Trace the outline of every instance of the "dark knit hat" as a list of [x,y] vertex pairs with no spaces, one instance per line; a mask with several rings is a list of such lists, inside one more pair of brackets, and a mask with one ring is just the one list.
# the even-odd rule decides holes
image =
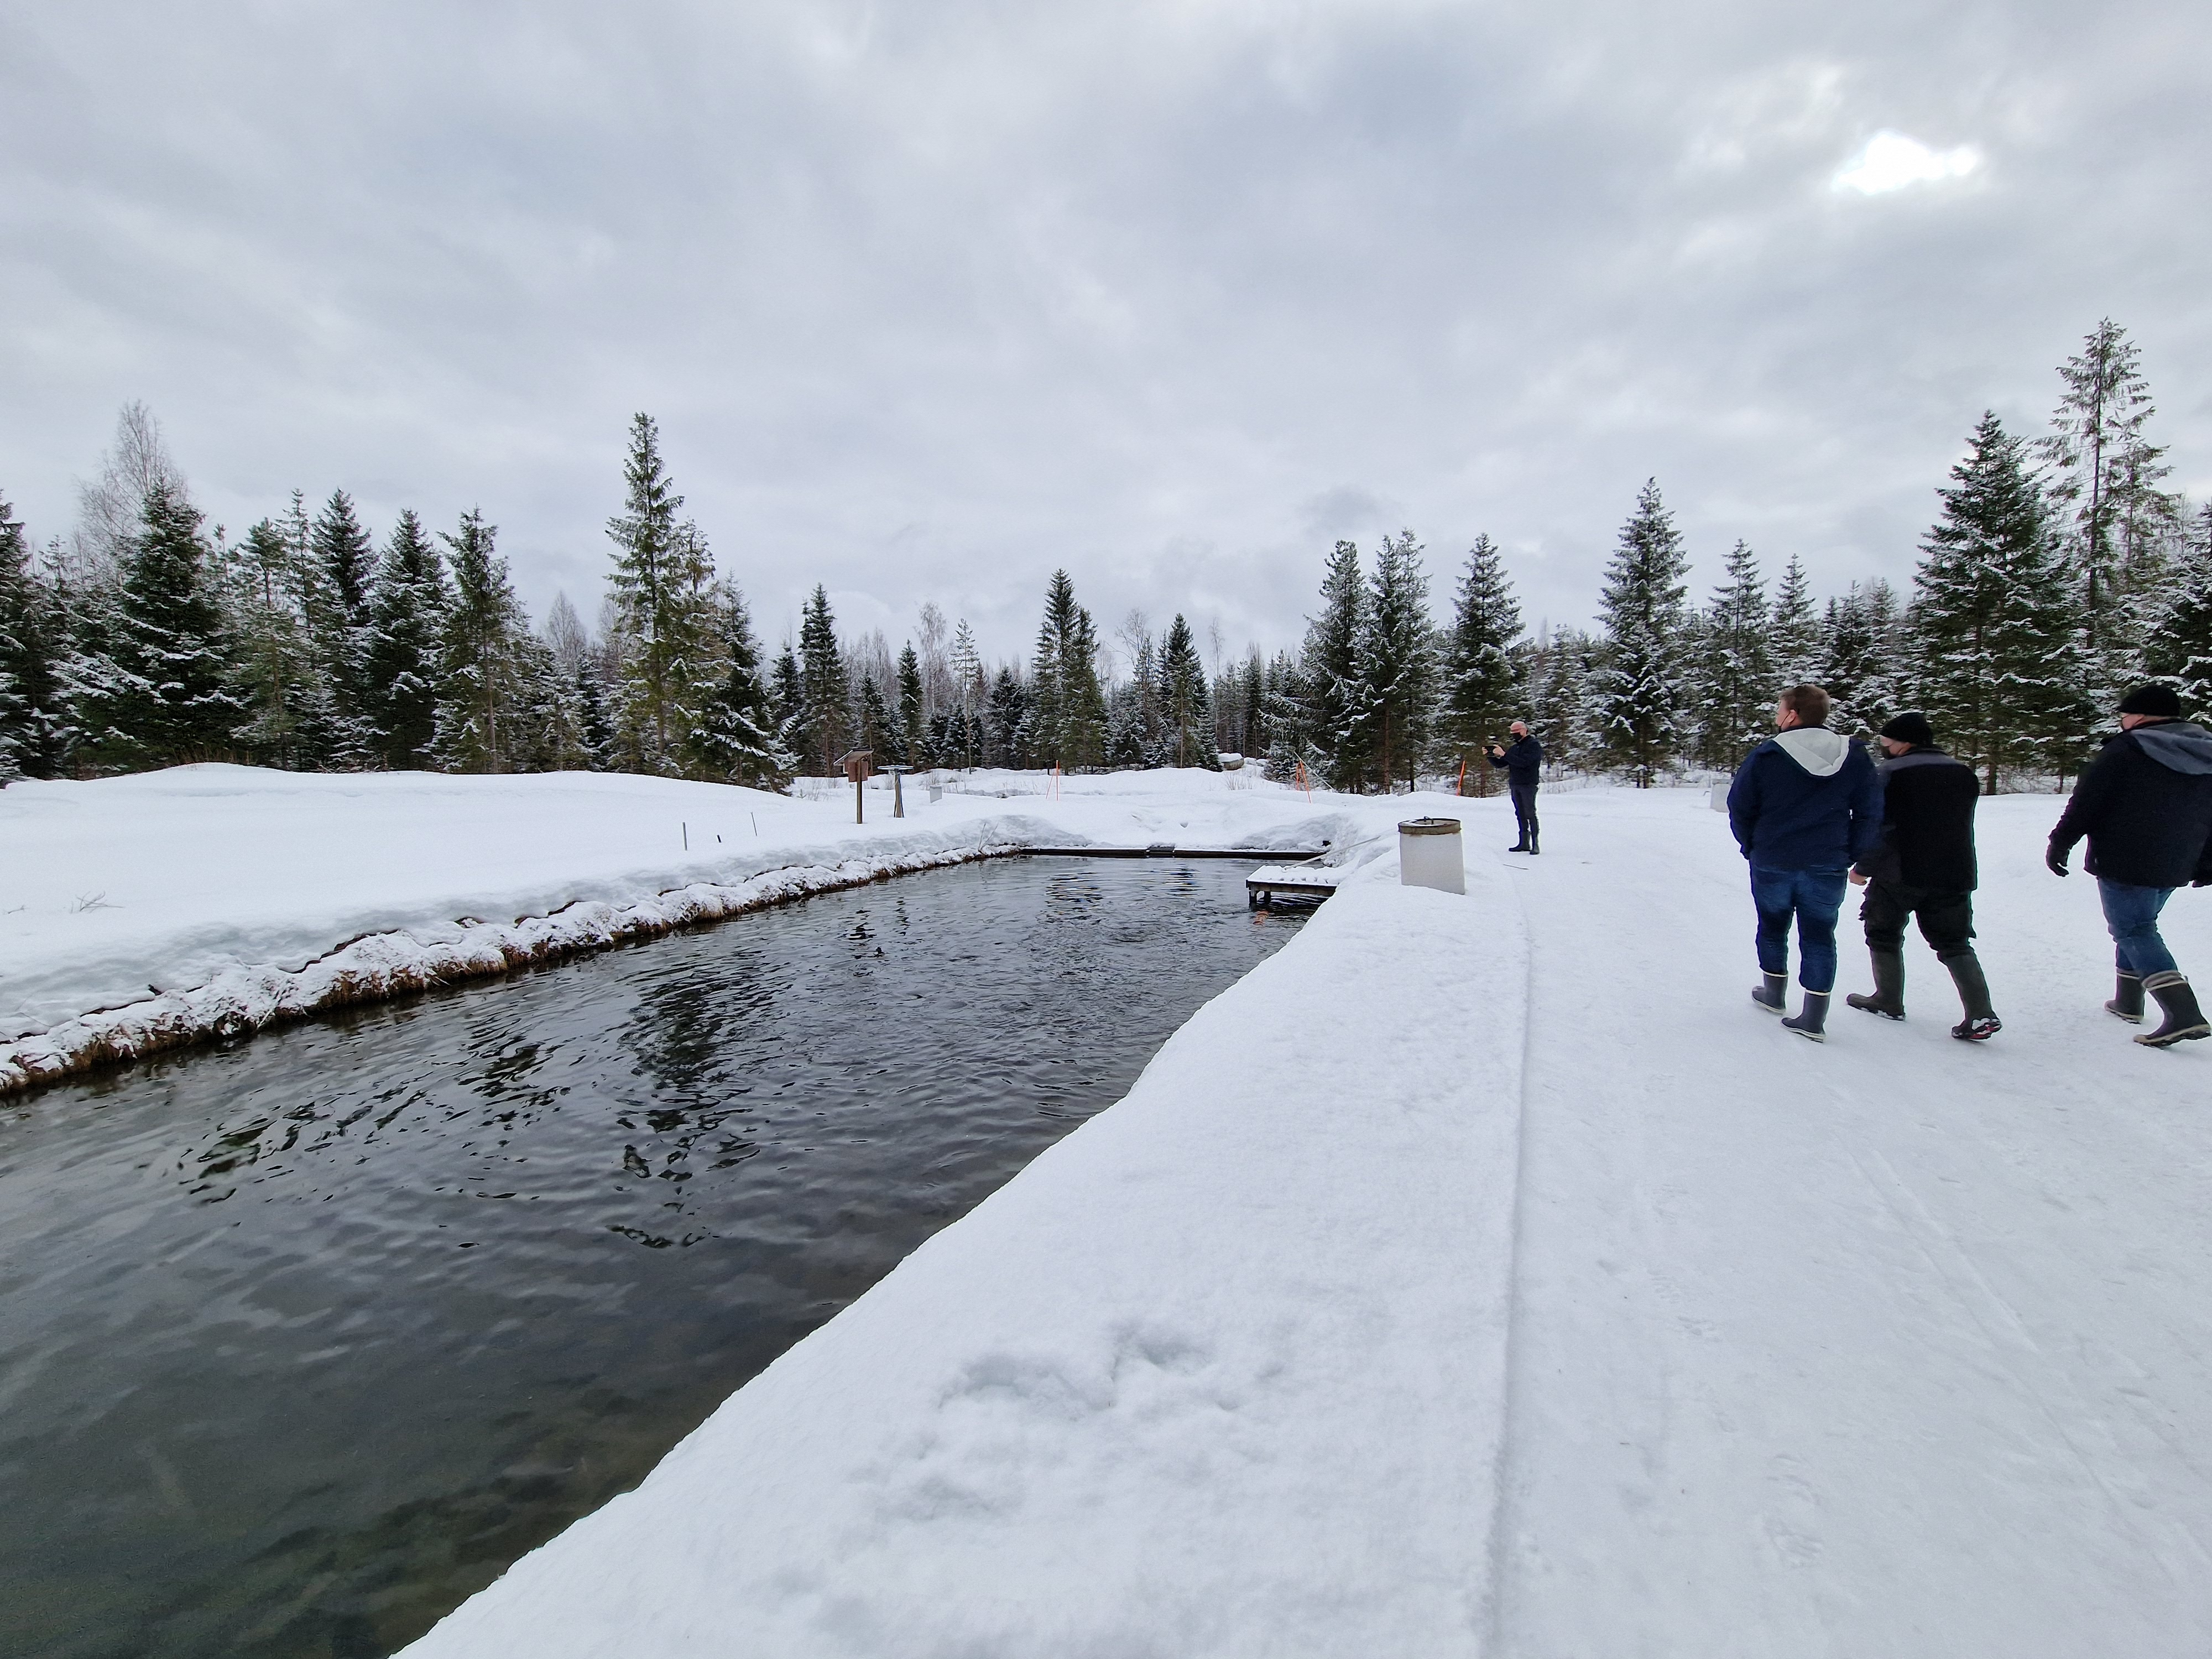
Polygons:
[[1931,744],[1936,741],[1933,728],[1923,714],[1908,711],[1897,714],[1881,728],[1880,735],[1894,741],[1915,746]]
[[2182,712],[2178,694],[2171,687],[2152,684],[2140,685],[2130,690],[2119,703],[2118,712],[2122,714],[2178,718]]

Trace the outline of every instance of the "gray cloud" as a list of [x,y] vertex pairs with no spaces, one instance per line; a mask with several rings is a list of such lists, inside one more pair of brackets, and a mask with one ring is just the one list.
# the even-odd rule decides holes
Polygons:
[[[0,13],[0,483],[40,533],[59,532],[125,399],[149,401],[205,506],[235,528],[303,489],[351,488],[380,524],[408,504],[440,520],[480,502],[540,610],[558,588],[595,610],[629,412],[654,411],[690,506],[774,633],[819,579],[848,623],[899,634],[929,597],[1010,653],[1027,641],[1045,574],[1065,563],[1096,612],[1218,617],[1230,639],[1292,640],[1331,539],[1411,525],[1439,575],[1480,531],[1505,544],[1530,617],[1586,617],[1613,533],[1644,476],[1658,476],[1706,580],[1739,534],[1774,562],[1801,553],[1824,588],[1874,573],[1904,579],[1944,472],[1982,407],[2039,425],[2056,392],[2051,369],[2106,313],[2141,341],[2182,484],[2212,494],[2212,321],[2200,296],[2212,238],[2189,208],[2212,159],[2196,78],[2212,27],[2193,8],[1867,6],[1817,16],[1743,3],[1682,10],[1577,3],[1534,11],[1420,4],[1061,6],[172,7],[88,3]],[[1972,174],[1869,198],[1830,187],[1842,163],[1881,130],[1980,154]]]

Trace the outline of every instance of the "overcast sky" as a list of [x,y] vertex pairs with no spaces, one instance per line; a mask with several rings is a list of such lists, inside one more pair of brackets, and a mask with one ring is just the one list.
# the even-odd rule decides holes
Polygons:
[[40,538],[64,531],[125,399],[150,404],[204,507],[235,532],[300,489],[352,490],[380,538],[403,505],[441,525],[480,503],[536,611],[561,589],[596,614],[630,412],[655,414],[679,489],[773,642],[819,580],[847,627],[904,634],[924,599],[973,620],[992,653],[1024,649],[1056,564],[1109,631],[1130,606],[1218,623],[1231,647],[1294,642],[1331,542],[1409,526],[1427,547],[1437,601],[1478,532],[1504,544],[1529,620],[1583,621],[1638,485],[1654,474],[1688,538],[1701,596],[1738,535],[1774,567],[1799,553],[1823,592],[1874,574],[1905,580],[1941,481],[1983,407],[2039,429],[2063,358],[2108,313],[2140,342],[2180,487],[2212,495],[2212,155],[2204,83],[2212,8],[2185,3],[1918,5],[1255,3],[147,4],[0,0],[0,486]]

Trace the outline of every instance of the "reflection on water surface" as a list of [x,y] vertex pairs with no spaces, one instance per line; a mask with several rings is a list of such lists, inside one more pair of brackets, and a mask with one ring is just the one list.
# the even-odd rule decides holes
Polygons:
[[385,1655],[568,1521],[628,1487],[726,1395],[1082,1119],[1117,1098],[1175,1026],[1290,935],[1294,917],[1244,912],[1242,866],[1026,860],[969,866],[812,900],[635,948],[149,1065],[0,1109],[0,1652],[49,1655]]

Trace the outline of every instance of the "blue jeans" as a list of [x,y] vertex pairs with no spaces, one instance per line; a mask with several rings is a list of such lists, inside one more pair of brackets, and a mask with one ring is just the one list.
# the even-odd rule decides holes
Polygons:
[[1787,975],[1790,931],[1794,918],[1797,931],[1801,958],[1799,981],[1806,991],[1825,995],[1832,992],[1837,972],[1836,927],[1848,884],[1845,868],[1785,871],[1765,869],[1754,865],[1750,869],[1751,887],[1758,915],[1757,947],[1759,966],[1765,973]]
[[2103,910],[2115,947],[2118,969],[2140,976],[2177,970],[2175,961],[2156,927],[2159,915],[2175,889],[2140,886],[2099,878],[2098,886]]

